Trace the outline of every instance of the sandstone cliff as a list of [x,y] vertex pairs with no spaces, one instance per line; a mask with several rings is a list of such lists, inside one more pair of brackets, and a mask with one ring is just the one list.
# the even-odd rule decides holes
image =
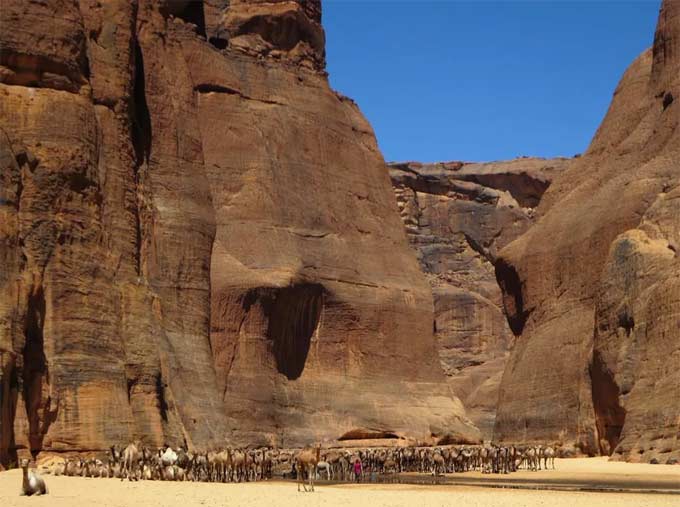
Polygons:
[[244,1],[56,0],[49,2],[10,0],[0,10],[0,368],[0,460],[7,461],[19,450],[90,450],[139,437],[151,445],[183,442],[202,448],[224,442],[297,444],[349,435],[406,433],[414,436],[449,435],[466,441],[479,438],[443,377],[432,332],[432,297],[403,233],[387,172],[369,125],[352,102],[330,91],[324,71],[324,44],[319,1]]
[[616,90],[611,106],[587,153],[556,178],[539,205],[540,220],[527,233],[501,251],[496,269],[511,327],[518,337],[501,384],[495,436],[504,441],[560,440],[590,454],[604,453],[635,461],[656,458],[661,462],[680,457],[680,341],[678,337],[678,314],[680,310],[680,219],[678,201],[680,194],[680,127],[680,105],[676,99],[680,94],[680,2],[664,0],[652,49],[642,54],[626,72]]
[[568,166],[570,159],[550,159],[520,158],[512,161],[488,163],[472,163],[452,162],[435,164],[405,163],[390,164],[390,173],[409,240],[430,283],[434,299],[434,326],[438,344],[439,358],[450,385],[465,405],[469,416],[482,432],[484,439],[491,441],[500,381],[514,338],[503,312],[501,291],[495,279],[494,266],[498,250],[528,230],[535,220],[535,208],[554,177]]

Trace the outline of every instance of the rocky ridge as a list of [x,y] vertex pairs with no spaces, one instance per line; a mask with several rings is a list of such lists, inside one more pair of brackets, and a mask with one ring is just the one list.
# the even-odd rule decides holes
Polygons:
[[495,271],[503,292],[504,307],[517,338],[502,380],[494,436],[503,441],[558,441],[587,454],[611,454],[618,459],[665,462],[680,458],[680,346],[677,315],[680,310],[680,288],[678,250],[680,231],[677,200],[680,195],[680,175],[677,162],[680,158],[680,106],[675,98],[680,96],[680,2],[663,0],[652,48],[640,55],[626,71],[617,88],[608,112],[586,153],[556,178],[537,207],[542,218],[526,233],[500,251]]

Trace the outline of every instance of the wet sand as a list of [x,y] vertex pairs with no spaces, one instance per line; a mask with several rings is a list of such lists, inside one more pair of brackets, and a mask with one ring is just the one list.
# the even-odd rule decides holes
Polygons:
[[[183,483],[147,482],[132,483],[113,479],[93,479],[45,476],[49,490],[47,497],[19,497],[21,472],[17,470],[0,473],[0,506],[42,505],[54,507],[101,505],[146,507],[163,505],[172,506],[269,506],[292,507],[319,506],[330,507],[364,506],[377,507],[462,505],[466,507],[499,506],[509,507],[524,506],[572,507],[579,506],[610,506],[633,507],[680,506],[680,466],[615,463],[602,458],[583,459],[557,460],[557,470],[534,472],[520,472],[506,476],[508,480],[521,481],[520,488],[543,488],[547,484],[558,484],[582,483],[592,486],[605,482],[618,485],[618,489],[626,489],[627,484],[637,483],[635,490],[646,489],[640,485],[665,485],[668,492],[663,494],[649,492],[644,493],[610,492],[591,492],[544,489],[515,489],[516,485],[508,485],[513,489],[455,484],[436,485],[386,484],[318,484],[315,493],[298,493],[295,483],[276,481],[240,484]],[[450,480],[464,480],[487,481],[489,486],[505,478],[474,473],[447,475]]]

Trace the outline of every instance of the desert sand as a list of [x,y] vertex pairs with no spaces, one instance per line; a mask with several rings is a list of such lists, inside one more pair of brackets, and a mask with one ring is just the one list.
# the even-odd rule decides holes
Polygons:
[[[130,483],[114,479],[93,479],[45,476],[50,490],[48,497],[18,497],[21,479],[20,471],[16,470],[0,473],[0,506],[47,505],[53,507],[87,505],[144,507],[157,505],[186,507],[191,506],[315,506],[435,506],[462,505],[466,507],[499,506],[548,506],[552,507],[599,506],[637,507],[644,506],[679,506],[680,499],[680,466],[613,463],[601,458],[587,459],[557,460],[557,471],[521,472],[512,475],[512,479],[533,478],[537,485],[526,484],[521,487],[537,487],[542,482],[551,481],[590,480],[595,487],[604,479],[624,484],[631,479],[674,487],[676,494],[566,491],[526,489],[507,489],[460,485],[423,486],[399,484],[365,484],[317,485],[315,493],[298,493],[295,483],[275,481],[240,484],[175,483],[149,482]],[[456,474],[453,478],[471,476],[474,474]],[[488,477],[490,485],[499,477]]]

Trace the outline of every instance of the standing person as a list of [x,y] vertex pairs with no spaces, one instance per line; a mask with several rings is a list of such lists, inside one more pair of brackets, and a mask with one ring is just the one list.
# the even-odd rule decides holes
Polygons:
[[355,478],[356,482],[360,482],[362,473],[362,466],[361,459],[357,458],[354,464],[354,470]]

